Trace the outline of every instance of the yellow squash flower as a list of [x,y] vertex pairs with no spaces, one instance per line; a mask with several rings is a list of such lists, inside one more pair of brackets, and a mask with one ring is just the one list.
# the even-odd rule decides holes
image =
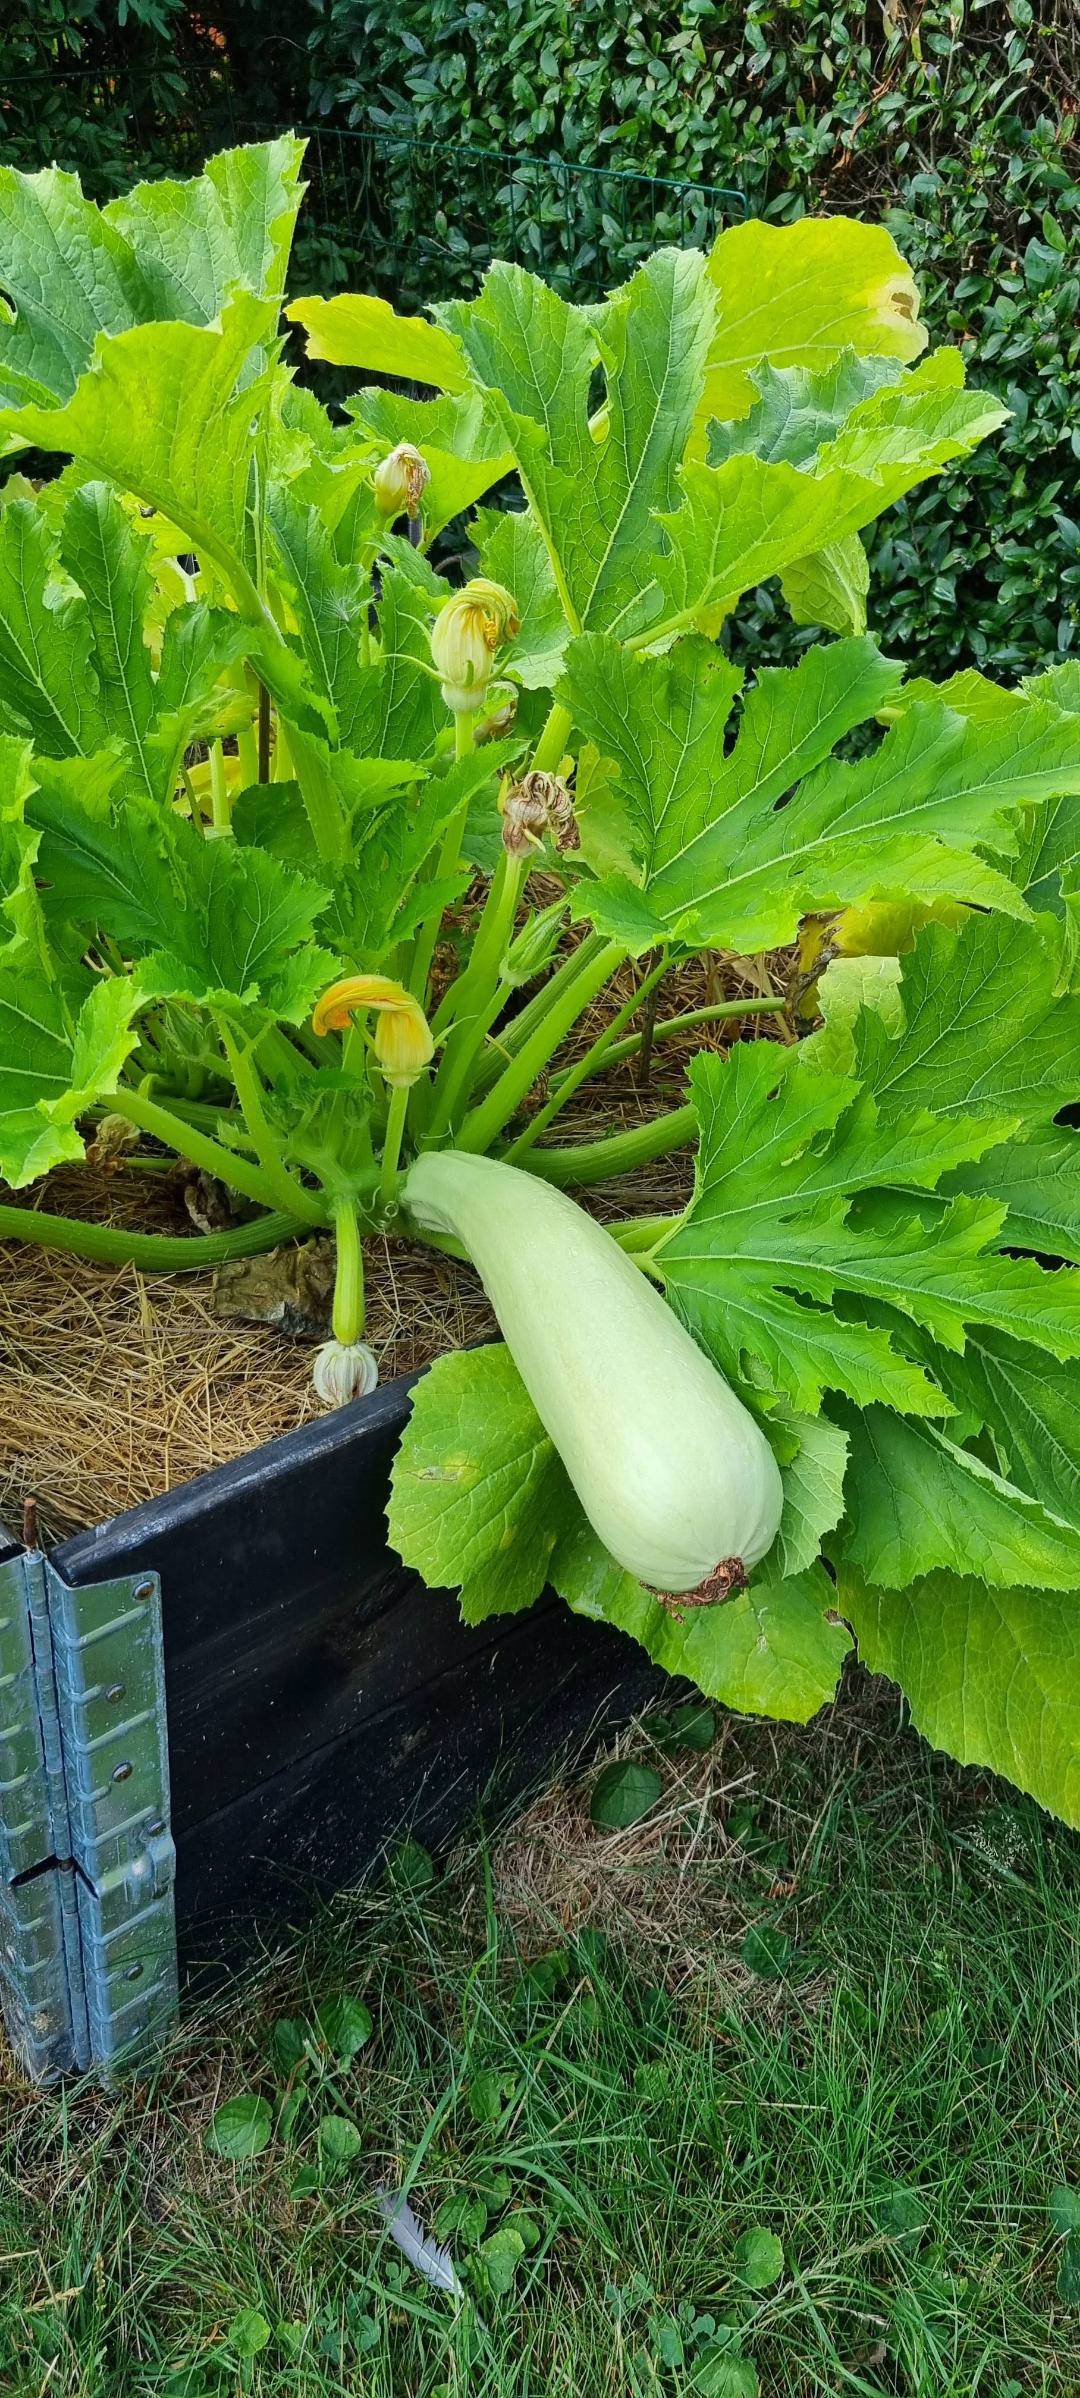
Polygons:
[[422,495],[430,479],[430,470],[420,450],[408,442],[402,442],[379,463],[373,475],[373,489],[376,505],[380,513],[391,520],[405,513],[412,522],[419,515]]
[[435,620],[431,634],[432,657],[441,679],[442,699],[456,713],[471,713],[482,705],[491,675],[494,652],[521,628],[514,596],[502,586],[485,578],[475,578],[445,604]]
[[354,1014],[371,1008],[377,1015],[374,1045],[375,1057],[386,1080],[393,1088],[410,1088],[434,1055],[434,1041],[425,1015],[417,999],[394,979],[372,973],[348,976],[327,988],[314,1009],[312,1023],[316,1035],[346,1028]]

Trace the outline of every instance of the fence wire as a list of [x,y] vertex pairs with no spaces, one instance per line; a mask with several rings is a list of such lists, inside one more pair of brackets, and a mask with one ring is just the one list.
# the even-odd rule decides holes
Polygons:
[[[292,289],[367,288],[406,308],[471,290],[494,256],[507,258],[534,270],[569,298],[595,299],[660,244],[707,247],[723,224],[746,216],[745,198],[730,188],[649,176],[545,155],[511,154],[379,128],[340,128],[318,123],[297,126],[308,142],[305,172],[309,186],[293,260]],[[84,188],[101,199],[142,177],[193,173],[213,150],[234,142],[266,139],[282,127],[237,105],[226,58],[218,66],[158,71],[133,91],[120,68],[101,62],[61,73],[31,71],[10,78],[0,99],[0,159],[22,166],[82,163]]]

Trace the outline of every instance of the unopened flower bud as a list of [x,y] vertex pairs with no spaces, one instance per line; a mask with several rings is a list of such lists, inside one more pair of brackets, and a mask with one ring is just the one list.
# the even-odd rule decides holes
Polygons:
[[512,730],[516,719],[518,703],[517,691],[508,687],[504,700],[476,727],[475,740],[477,746],[499,739]]
[[502,835],[504,846],[512,856],[520,855],[527,846],[539,847],[544,833],[552,831],[559,847],[569,847],[576,828],[572,800],[567,786],[558,776],[544,772],[531,772],[508,788],[500,802],[503,816]]
[[412,444],[403,441],[378,464],[373,475],[373,491],[377,508],[382,516],[393,519],[404,514],[412,521],[418,516],[423,493],[430,479],[430,470],[421,452]]
[[387,1082],[393,1087],[409,1089],[434,1055],[434,1041],[425,1015],[416,997],[393,979],[378,975],[353,975],[333,984],[320,998],[313,1013],[312,1024],[316,1035],[346,1028],[354,1013],[371,1008],[378,1014],[374,1042],[375,1057]]
[[327,1407],[340,1407],[355,1399],[369,1395],[378,1385],[378,1368],[372,1349],[363,1342],[345,1344],[332,1339],[319,1347],[312,1370],[312,1382],[317,1396]]
[[456,713],[472,713],[482,705],[490,679],[495,651],[521,628],[515,600],[502,585],[477,577],[444,605],[433,625],[431,635],[432,656],[440,676],[443,700]]
[[566,922],[566,901],[562,897],[543,909],[529,911],[523,924],[510,943],[503,962],[500,979],[512,989],[527,984],[553,962],[559,948]]

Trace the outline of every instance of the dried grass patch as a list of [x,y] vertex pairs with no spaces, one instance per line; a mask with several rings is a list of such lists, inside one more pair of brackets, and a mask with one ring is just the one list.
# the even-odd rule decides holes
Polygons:
[[[787,2005],[787,1984],[759,1978],[739,1954],[746,1931],[764,1915],[777,1916],[798,1947],[801,1901],[809,1893],[815,1852],[834,1796],[858,1768],[863,1751],[895,1777],[895,1749],[882,1738],[887,1722],[895,1721],[896,1693],[857,1669],[845,1674],[838,1697],[805,1727],[743,1719],[718,1709],[717,1741],[708,1751],[668,1753],[653,1740],[648,1715],[625,1730],[587,1771],[554,1781],[493,1842],[492,1873],[496,1907],[524,1958],[533,1958],[587,1929],[600,1930],[668,1989],[689,2002],[704,1989],[714,2006],[718,1992],[735,2007],[773,2012]],[[662,1778],[662,1796],[642,1821],[624,1830],[610,1832],[592,1823],[590,1807],[598,1770],[623,1756],[646,1760]],[[785,1844],[790,1865],[781,1875],[730,1830],[734,1808],[765,1809],[769,1839]],[[799,1976],[799,2008],[813,2007],[827,1986],[820,1976]],[[909,1791],[903,1805],[917,1839],[918,1810]],[[712,1968],[703,1984],[702,1957]]]

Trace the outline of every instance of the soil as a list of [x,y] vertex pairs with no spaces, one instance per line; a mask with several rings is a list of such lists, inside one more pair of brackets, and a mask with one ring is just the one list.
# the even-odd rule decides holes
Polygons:
[[[315,1254],[288,1266],[285,1301],[267,1304],[262,1267],[246,1290],[257,1312],[277,1315],[277,1322],[252,1322],[219,1311],[246,1295],[229,1273],[149,1275],[132,1267],[107,1268],[21,1242],[0,1243],[0,1519],[17,1532],[27,1500],[36,1499],[42,1533],[50,1541],[105,1519],[294,1429],[319,1411],[309,1376],[326,1284],[325,1259]],[[481,1286],[469,1269],[402,1241],[378,1239],[365,1244],[369,1339],[385,1381],[498,1330]],[[206,1226],[206,1193],[192,1191],[190,1174],[119,1157],[107,1166],[65,1168],[19,1199],[48,1211],[137,1228],[194,1234],[193,1212]],[[562,1113],[550,1137],[566,1143],[632,1124],[682,1101],[687,1058],[702,1046],[722,1047],[755,1027],[748,1017],[705,1028],[657,1048],[645,1083],[631,1060],[586,1085]],[[717,999],[783,986],[768,979],[768,961],[722,958],[674,969],[661,987],[661,1017]],[[691,1162],[684,1152],[586,1197],[599,1217],[662,1212],[682,1204],[690,1187]],[[564,1060],[587,1045],[634,985],[631,967],[583,1026]],[[767,1017],[758,1026],[767,1037],[792,1039],[784,1017]]]

